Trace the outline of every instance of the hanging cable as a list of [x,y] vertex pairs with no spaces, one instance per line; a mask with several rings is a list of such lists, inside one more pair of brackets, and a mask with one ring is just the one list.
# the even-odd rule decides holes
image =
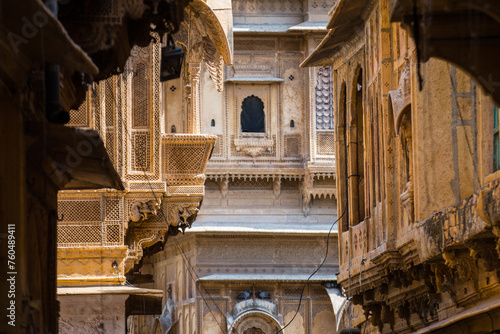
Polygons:
[[[217,320],[203,294],[199,289],[196,283],[197,282],[194,278],[189,269],[187,270],[193,280],[200,293],[201,298],[209,309],[211,315],[214,320],[218,325],[222,332],[222,333],[226,332]],[[184,251],[180,246],[178,241],[175,237],[174,239],[182,257],[185,265],[188,265],[185,267],[193,269],[191,270],[199,280],[199,278],[194,268],[191,264]],[[159,202],[153,189],[148,176],[147,175],[142,162],[140,162],[141,168],[147,181],[148,185],[150,188],[151,192],[154,197],[156,202],[159,203]],[[217,308],[219,312],[223,317],[227,324],[227,319],[223,312],[220,309],[206,289],[205,290],[209,296],[211,300]],[[169,226],[168,221],[162,209],[158,210],[160,211],[165,223]]]
[[304,284],[302,288],[300,297],[299,302],[299,304],[295,313],[291,320],[282,328],[275,333],[275,334],[279,334],[281,332],[291,324],[297,315],[300,309],[305,289],[309,281],[322,267],[326,261],[326,260],[328,256],[329,247],[329,243],[331,232],[333,228],[338,221],[343,217],[346,212],[347,207],[345,207],[341,216],[336,219],[331,226],[328,233],[327,238],[325,257],[324,258],[320,264],[308,278]]

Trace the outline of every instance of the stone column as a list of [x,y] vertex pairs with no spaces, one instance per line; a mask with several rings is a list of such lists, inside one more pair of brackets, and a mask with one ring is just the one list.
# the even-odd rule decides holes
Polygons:
[[191,134],[199,134],[201,130],[201,123],[200,92],[200,82],[201,62],[198,61],[194,62],[189,62],[189,70],[190,74],[189,78],[190,84],[190,105],[188,110],[187,125],[187,132]]

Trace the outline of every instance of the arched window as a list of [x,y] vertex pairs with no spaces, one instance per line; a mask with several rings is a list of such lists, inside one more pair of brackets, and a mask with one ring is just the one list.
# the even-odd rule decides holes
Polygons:
[[364,220],[365,216],[365,188],[364,183],[365,179],[364,162],[364,133],[363,129],[364,121],[363,96],[363,72],[360,67],[353,89],[353,103],[351,106],[351,116],[353,119],[350,131],[351,133],[351,138],[348,145],[351,159],[352,157],[353,165],[349,167],[350,176],[349,183],[349,190],[353,205],[349,205],[352,211],[350,216],[351,224],[356,225]]
[[253,95],[251,95],[243,100],[242,104],[241,121],[241,132],[265,132],[265,122],[264,105],[261,99]]
[[345,181],[339,185],[339,193],[341,200],[340,207],[342,207],[342,215],[341,220],[342,232],[349,230],[349,213],[347,208],[348,204],[348,170],[348,163],[347,124],[347,108],[346,85],[344,81],[341,86],[338,110],[338,117],[336,125],[337,127],[338,149],[339,149],[337,158],[338,164],[338,173],[346,176]]

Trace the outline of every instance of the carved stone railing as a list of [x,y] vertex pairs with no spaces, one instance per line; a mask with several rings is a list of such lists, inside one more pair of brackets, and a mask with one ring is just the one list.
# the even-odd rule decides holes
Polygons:
[[364,220],[357,225],[353,226],[349,230],[342,233],[342,242],[340,247],[342,256],[342,261],[340,264],[341,271],[345,271],[349,265],[354,266],[360,263],[366,255],[368,251],[367,248],[367,241],[366,224]]

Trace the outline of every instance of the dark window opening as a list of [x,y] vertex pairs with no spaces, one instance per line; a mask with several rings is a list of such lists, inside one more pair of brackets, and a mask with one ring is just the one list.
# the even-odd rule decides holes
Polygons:
[[294,120],[291,120],[290,122],[290,126],[292,129],[295,125]]
[[214,127],[215,127],[215,121],[213,118],[211,121],[211,126]]
[[243,100],[242,104],[241,121],[241,132],[265,132],[265,122],[264,105],[261,99],[253,95],[251,95]]

